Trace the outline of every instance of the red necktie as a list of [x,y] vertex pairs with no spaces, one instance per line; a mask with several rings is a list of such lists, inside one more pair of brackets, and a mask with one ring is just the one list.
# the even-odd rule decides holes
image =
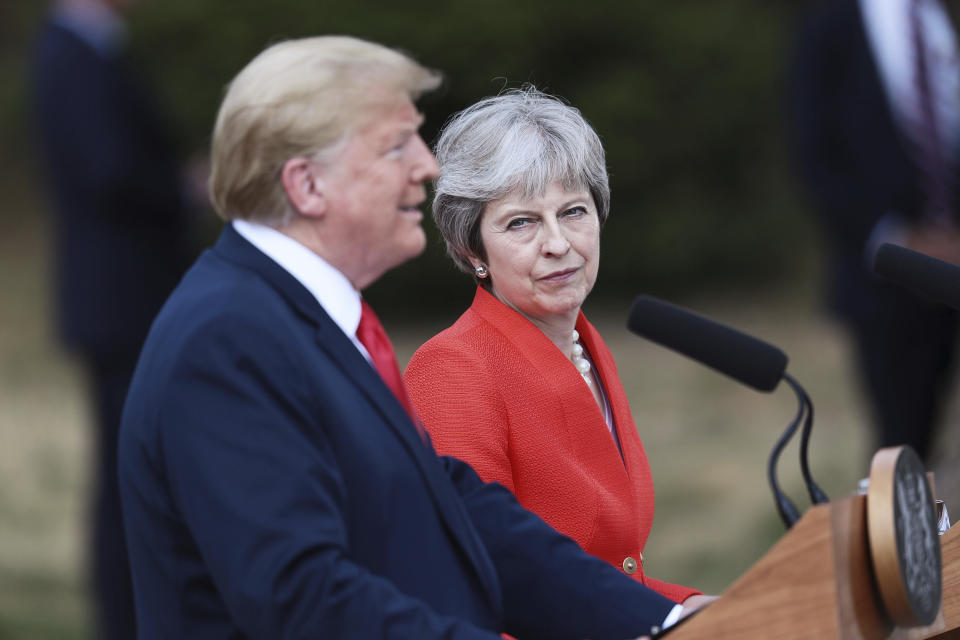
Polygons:
[[407,412],[416,427],[422,438],[426,439],[421,423],[413,410],[401,376],[393,347],[382,325],[374,312],[366,301],[362,301],[362,311],[360,321],[357,330],[357,337],[364,346],[371,357],[372,363],[381,377]]

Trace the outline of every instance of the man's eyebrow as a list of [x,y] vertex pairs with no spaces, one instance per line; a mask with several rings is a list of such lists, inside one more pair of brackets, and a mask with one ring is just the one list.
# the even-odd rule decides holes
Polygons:
[[419,130],[425,121],[425,117],[421,114],[417,113],[417,118],[401,128],[393,138],[397,140],[406,139],[417,134]]

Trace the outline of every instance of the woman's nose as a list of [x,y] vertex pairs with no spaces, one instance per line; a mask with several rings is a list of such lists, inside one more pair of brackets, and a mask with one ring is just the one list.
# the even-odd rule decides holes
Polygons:
[[571,245],[559,224],[555,222],[549,222],[543,226],[545,235],[542,246],[542,252],[546,255],[553,255],[560,256],[565,254],[570,249]]

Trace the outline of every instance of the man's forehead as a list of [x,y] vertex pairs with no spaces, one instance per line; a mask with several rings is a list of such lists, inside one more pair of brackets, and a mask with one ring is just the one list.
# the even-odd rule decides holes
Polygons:
[[425,118],[408,99],[406,104],[399,104],[387,105],[371,110],[355,129],[355,134],[366,137],[381,138],[388,138],[415,132],[422,126]]
[[371,106],[366,117],[367,127],[388,124],[399,126],[411,126],[418,128],[423,124],[424,117],[409,98],[405,96],[402,98],[384,102]]

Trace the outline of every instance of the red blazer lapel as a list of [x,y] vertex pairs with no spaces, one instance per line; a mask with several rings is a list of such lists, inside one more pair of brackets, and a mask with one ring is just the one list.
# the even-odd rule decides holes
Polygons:
[[631,412],[626,394],[620,381],[615,362],[611,353],[595,328],[581,312],[577,324],[577,329],[580,334],[582,342],[593,359],[610,403],[618,438],[621,445],[623,461],[627,474],[631,479],[630,485],[635,488],[639,484],[636,480],[641,479],[644,484],[648,483],[652,488],[652,479],[648,461]]

